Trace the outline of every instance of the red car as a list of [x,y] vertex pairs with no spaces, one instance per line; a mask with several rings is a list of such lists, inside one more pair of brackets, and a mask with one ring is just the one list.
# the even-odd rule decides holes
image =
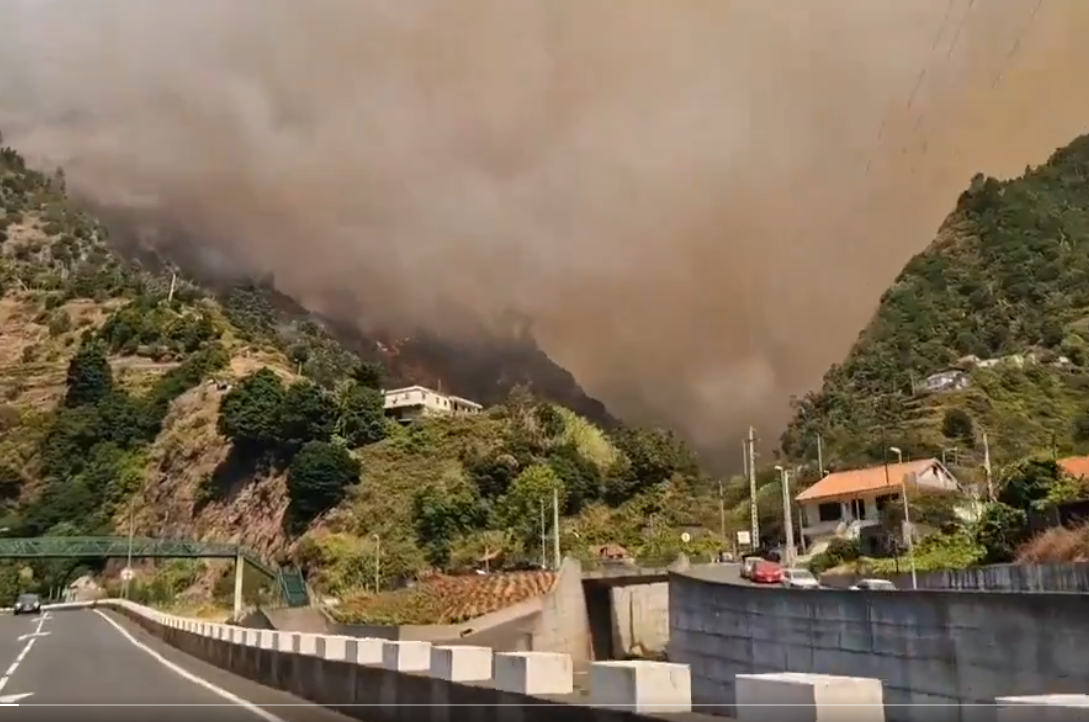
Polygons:
[[763,584],[781,584],[783,577],[782,566],[771,562],[759,562],[753,568],[751,574],[751,579],[754,583]]

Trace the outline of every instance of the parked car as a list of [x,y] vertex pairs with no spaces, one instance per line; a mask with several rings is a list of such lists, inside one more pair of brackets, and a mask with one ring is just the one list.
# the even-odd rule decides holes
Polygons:
[[781,566],[777,563],[765,561],[761,561],[754,565],[751,574],[751,579],[754,583],[761,584],[777,584],[782,582],[783,578],[783,571]]
[[897,587],[890,581],[882,579],[863,579],[850,588],[850,590],[859,591],[896,591]]
[[764,561],[761,556],[748,556],[743,558],[740,572],[740,576],[744,579],[752,579],[752,572],[755,565]]
[[820,589],[821,585],[814,575],[808,569],[796,568],[782,570],[782,585],[787,588],[800,589]]

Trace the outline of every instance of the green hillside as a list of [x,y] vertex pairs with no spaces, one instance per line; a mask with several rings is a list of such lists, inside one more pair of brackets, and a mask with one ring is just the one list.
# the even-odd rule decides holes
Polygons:
[[[880,461],[889,445],[899,446],[908,456],[936,455],[955,446],[964,465],[980,461],[982,434],[986,432],[996,464],[1037,452],[1065,454],[1089,450],[1089,137],[1082,136],[1058,151],[1045,163],[1008,182],[977,175],[928,248],[910,261],[881,299],[879,307],[843,363],[829,370],[820,389],[794,401],[794,415],[781,439],[784,450],[793,459],[815,459],[818,434],[824,437],[826,459],[835,467]],[[962,367],[972,383],[966,390],[927,391],[927,376]],[[993,361],[986,369],[966,357]]]

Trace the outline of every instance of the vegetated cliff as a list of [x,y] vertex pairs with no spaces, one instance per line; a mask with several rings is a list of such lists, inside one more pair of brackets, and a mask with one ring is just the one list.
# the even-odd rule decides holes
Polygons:
[[[139,535],[240,542],[269,558],[293,557],[305,564],[320,590],[350,597],[372,581],[375,556],[380,553],[384,587],[432,568],[499,567],[538,557],[542,503],[556,489],[562,503],[564,548],[584,553],[595,543],[620,542],[645,555],[679,550],[678,526],[699,523],[710,506],[699,500],[709,489],[686,445],[664,431],[603,427],[563,406],[575,407],[608,427],[616,422],[528,340],[455,347],[432,335],[385,343],[324,324],[264,283],[240,283],[212,291],[165,269],[144,269],[112,252],[104,226],[67,200],[62,172],[49,176],[28,169],[15,150],[0,151],[0,464],[1,524],[25,535],[98,534],[134,530]],[[442,380],[445,389],[500,405],[477,417],[424,420],[406,429],[385,421],[378,389],[384,377],[395,382]],[[0,587],[59,584],[68,569],[45,563],[33,565],[34,582],[18,581],[14,567],[0,565]],[[203,578],[191,565],[168,565],[152,592],[168,597]],[[202,588],[209,589],[216,578],[204,575]],[[710,537],[694,543],[718,547]]]
[[[1070,453],[1089,449],[1089,163],[1089,137],[1082,136],[1058,151],[1045,163],[1008,182],[978,175],[959,199],[931,246],[911,260],[882,298],[874,316],[843,363],[829,370],[820,389],[796,400],[794,416],[782,438],[784,451],[795,459],[816,459],[817,435],[823,435],[827,461],[840,467],[883,460],[888,445],[900,447],[908,456],[941,455],[942,449],[957,447],[960,461],[979,464],[982,454],[982,434],[986,431],[996,464],[1039,451]],[[970,387],[935,389],[934,373],[963,368]]]

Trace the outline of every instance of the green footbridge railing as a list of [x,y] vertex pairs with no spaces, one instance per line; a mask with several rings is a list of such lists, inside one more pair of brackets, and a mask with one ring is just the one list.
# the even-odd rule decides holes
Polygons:
[[60,537],[0,538],[0,559],[44,559],[57,558],[80,559],[123,558],[213,558],[241,560],[276,583],[288,607],[309,607],[310,599],[304,575],[298,567],[279,567],[266,563],[251,551],[238,544],[138,537],[104,537]]

